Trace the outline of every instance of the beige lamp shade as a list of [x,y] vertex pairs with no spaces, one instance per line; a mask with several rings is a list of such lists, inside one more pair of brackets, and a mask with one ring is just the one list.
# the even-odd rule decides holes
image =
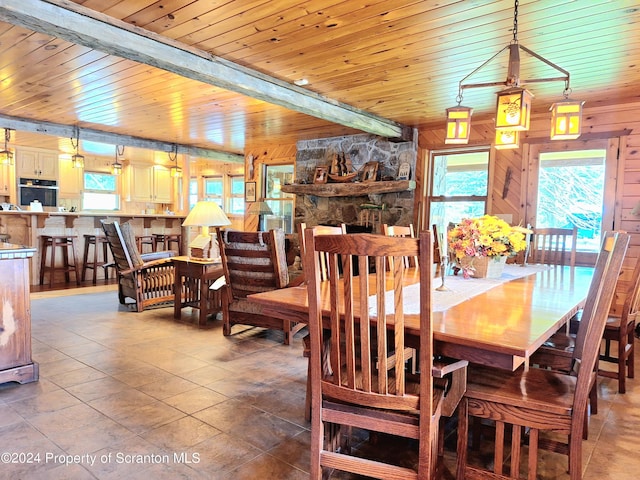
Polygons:
[[273,212],[267,203],[263,201],[257,202],[252,202],[247,210],[247,214],[254,215],[273,215]]
[[181,226],[191,226],[214,227],[230,225],[231,222],[219,206],[215,202],[205,201],[199,201],[189,213]]
[[[181,226],[197,226],[201,227],[201,233],[189,244],[191,256],[199,258],[218,258],[217,252],[210,251],[211,235],[209,231],[209,227],[217,227],[229,225],[232,223],[216,202],[203,201],[199,201],[189,213]],[[217,243],[213,243],[217,248]]]

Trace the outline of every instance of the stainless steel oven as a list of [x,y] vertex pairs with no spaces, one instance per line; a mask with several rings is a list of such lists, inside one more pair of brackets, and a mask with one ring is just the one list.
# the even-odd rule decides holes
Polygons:
[[58,188],[57,181],[53,180],[49,180],[28,178],[19,178],[18,189],[20,206],[29,206],[31,202],[37,200],[45,207],[56,207],[58,198]]

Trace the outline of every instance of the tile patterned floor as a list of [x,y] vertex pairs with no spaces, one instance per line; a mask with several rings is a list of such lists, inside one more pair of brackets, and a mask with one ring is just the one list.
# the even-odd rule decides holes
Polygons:
[[[290,347],[282,345],[282,334],[234,326],[234,336],[222,337],[220,321],[212,320],[206,328],[197,328],[197,311],[184,310],[182,322],[174,322],[172,308],[155,309],[138,314],[119,306],[113,286],[32,294],[33,356],[40,366],[40,381],[27,385],[0,384],[0,452],[12,452],[17,463],[5,463],[0,470],[0,478],[26,479],[301,479],[308,478],[309,452],[309,425],[303,417],[307,359],[303,359],[300,333]],[[625,395],[616,394],[613,380],[601,380],[600,413],[591,419],[590,436],[584,448],[585,480],[635,479],[640,463],[637,448],[637,433],[640,429],[640,388],[632,380]],[[539,477],[544,480],[567,479],[564,456],[547,454]],[[454,462],[454,452],[447,452],[447,464]],[[333,478],[353,478],[337,474]]]

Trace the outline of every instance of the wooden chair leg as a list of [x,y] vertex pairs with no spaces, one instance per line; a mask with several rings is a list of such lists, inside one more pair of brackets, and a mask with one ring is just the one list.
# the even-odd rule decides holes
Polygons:
[[468,434],[469,421],[468,416],[468,400],[463,397],[460,401],[458,406],[457,451],[456,480],[464,480],[465,476],[465,471],[467,460]]

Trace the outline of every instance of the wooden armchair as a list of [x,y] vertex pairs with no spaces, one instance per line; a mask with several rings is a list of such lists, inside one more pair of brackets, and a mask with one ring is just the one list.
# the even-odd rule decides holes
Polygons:
[[[587,328],[583,336],[578,336],[573,354],[570,374],[535,368],[526,369],[521,368],[514,372],[478,367],[471,369],[466,391],[459,407],[457,479],[472,478],[490,478],[495,479],[520,478],[521,449],[523,430],[528,430],[528,478],[535,479],[537,470],[538,448],[568,455],[570,480],[582,479],[582,445],[588,396],[594,382],[596,363],[608,313],[614,294],[616,282],[630,238],[629,234],[613,232],[605,235],[600,254],[583,313],[583,320]],[[471,416],[495,421],[496,427],[493,473],[467,462],[468,421]],[[512,425],[509,475],[503,473],[506,425]],[[552,432],[557,435],[566,435],[569,440],[565,442],[552,438],[540,438],[540,431]]]
[[279,319],[262,314],[262,307],[247,300],[246,295],[287,287],[289,283],[289,278],[285,252],[285,236],[281,228],[269,231],[247,232],[228,230],[218,231],[218,239],[226,283],[222,294],[223,334],[229,337],[233,325],[241,324],[284,331],[284,344],[288,345],[292,336],[305,325],[291,321]]
[[[428,479],[437,478],[440,450],[439,422],[443,407],[444,389],[434,388],[434,377],[443,376],[447,370],[434,367],[431,316],[431,265],[432,245],[431,232],[421,232],[419,239],[399,238],[368,234],[332,235],[315,235],[312,230],[305,232],[306,254],[305,258],[309,307],[310,353],[312,393],[311,458],[311,478],[322,479],[322,469],[335,469],[382,479],[399,478]],[[355,428],[415,439],[419,447],[417,469],[390,463],[382,459],[364,458],[351,454],[348,448],[341,448],[340,427]],[[403,257],[418,256],[420,265],[420,291],[419,314],[411,320],[420,324],[418,337],[407,338],[404,310],[396,307],[403,304],[404,295],[403,280],[405,269]],[[419,375],[413,375],[405,370],[404,346],[412,342],[419,347]],[[369,259],[375,259],[376,273],[353,276],[354,260],[359,264],[359,272],[367,272]],[[328,282],[321,282],[322,275],[320,258],[323,254],[329,257]],[[395,304],[384,304],[384,293],[390,285],[394,291]],[[394,271],[389,273],[386,269],[388,257],[394,257]],[[456,362],[450,371],[466,368],[466,362]],[[389,348],[397,352],[391,365],[387,355]],[[378,293],[378,301],[370,307],[368,297]]]
[[146,308],[152,306],[165,306],[172,305],[174,300],[174,273],[175,269],[171,259],[175,254],[172,250],[147,254],[140,254],[137,248],[135,235],[129,223],[120,224],[116,222],[111,223],[102,221],[102,225],[112,252],[117,273],[118,285],[118,296],[121,304],[126,305],[126,298],[133,299],[137,313],[141,312]]

